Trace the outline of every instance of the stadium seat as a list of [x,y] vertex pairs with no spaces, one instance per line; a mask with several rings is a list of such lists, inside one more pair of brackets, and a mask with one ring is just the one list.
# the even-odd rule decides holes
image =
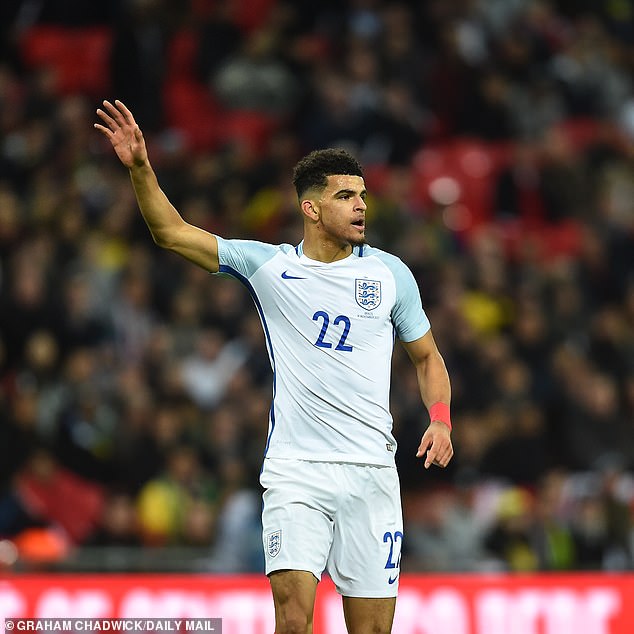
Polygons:
[[218,141],[217,129],[219,116],[217,107],[210,93],[203,85],[190,79],[185,78],[168,80],[164,87],[164,103],[167,122],[169,127],[182,131],[189,149],[198,150],[210,149],[216,146]]
[[53,26],[37,26],[27,31],[22,38],[20,45],[22,57],[26,66],[32,69],[48,68],[54,71],[56,79],[56,88],[59,94],[83,93],[93,97],[101,97],[107,93],[110,87],[109,59],[112,37],[110,29],[106,27],[76,28]]
[[261,26],[266,20],[274,5],[276,4],[275,0],[237,0],[236,5],[236,21],[241,28],[248,32],[252,31]]
[[[498,147],[495,152],[484,142],[464,138],[446,143],[424,148],[415,157],[414,165],[417,173],[416,186],[417,194],[425,205],[434,204],[448,204],[459,203],[467,208],[472,219],[472,223],[476,225],[487,220],[491,215],[494,178],[503,163],[503,154]],[[435,199],[435,192],[442,183],[452,184],[455,200],[445,201]]]
[[256,153],[260,153],[265,147],[272,133],[279,124],[277,118],[256,111],[238,110],[227,110],[218,122],[218,139],[220,143],[226,143],[236,139],[249,143]]
[[181,29],[173,35],[170,41],[168,51],[167,69],[166,76],[168,82],[174,79],[195,79],[195,58],[197,53],[198,43],[197,35],[191,29]]

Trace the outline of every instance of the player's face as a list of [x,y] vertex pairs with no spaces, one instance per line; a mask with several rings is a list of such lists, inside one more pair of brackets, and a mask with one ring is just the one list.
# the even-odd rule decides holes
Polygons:
[[318,225],[324,237],[343,244],[358,245],[365,243],[365,214],[367,207],[365,200],[366,192],[363,177],[350,175],[333,175],[327,177],[328,183],[318,199],[319,220]]

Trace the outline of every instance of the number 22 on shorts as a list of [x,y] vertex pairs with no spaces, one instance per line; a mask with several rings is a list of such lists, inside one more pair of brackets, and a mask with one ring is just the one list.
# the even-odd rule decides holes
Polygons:
[[[383,537],[383,542],[385,543],[389,542],[390,546],[387,561],[385,565],[385,569],[396,571],[390,574],[388,581],[389,584],[393,584],[397,579],[399,575],[401,558],[401,549],[403,537],[403,533],[400,531],[395,531],[394,533],[387,531]],[[395,550],[395,545],[398,550],[398,555],[396,561],[393,560],[396,555]]]

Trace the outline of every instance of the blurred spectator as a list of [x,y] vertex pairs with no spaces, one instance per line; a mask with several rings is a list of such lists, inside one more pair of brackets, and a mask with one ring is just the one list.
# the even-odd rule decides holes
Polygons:
[[448,511],[451,506],[451,500],[448,493],[439,490],[425,496],[414,498],[409,504],[407,499],[404,500],[404,515],[407,519],[408,531],[407,545],[404,544],[403,569],[419,569],[436,572],[451,569],[454,544],[449,541],[448,526]]
[[557,471],[544,471],[537,490],[534,527],[532,532],[533,548],[537,554],[539,562],[538,570],[570,570],[577,565],[574,537],[565,513],[564,502],[565,475]]
[[249,572],[262,569],[264,565],[264,559],[262,545],[262,530],[260,518],[261,500],[259,495],[252,490],[242,489],[232,496],[223,509],[218,519],[217,536],[211,560],[210,569],[217,572]]
[[523,485],[535,485],[542,475],[553,463],[552,451],[547,441],[544,416],[541,410],[527,400],[519,403],[517,410],[507,412],[510,419],[508,425],[502,433],[498,433],[496,439],[492,441],[488,449],[482,458],[482,471],[492,476],[504,477],[515,483]]
[[620,413],[616,383],[613,378],[589,370],[576,377],[577,384],[568,404],[567,413],[561,421],[565,433],[570,465],[577,469],[590,465],[605,454],[622,451],[626,451],[630,462],[632,458],[628,449],[629,445],[628,440],[631,426],[626,424]]
[[18,390],[33,391],[30,397],[33,404],[37,409],[37,434],[43,438],[52,439],[55,435],[59,417],[69,395],[66,385],[59,375],[61,367],[60,346],[52,334],[48,331],[35,331],[29,338],[25,347],[24,362],[19,368],[15,376],[15,383]]
[[542,157],[540,174],[541,194],[544,204],[544,210],[547,219],[552,222],[557,222],[571,218],[585,218],[589,214],[585,207],[589,197],[589,178],[583,160],[579,159],[570,143],[560,131],[555,129],[550,129],[544,137],[542,151]]
[[184,358],[181,369],[181,376],[185,390],[202,409],[211,409],[221,401],[228,386],[233,377],[245,360],[245,354],[239,342],[234,341],[225,343],[220,332],[209,329],[199,333],[196,349],[193,353]]
[[23,468],[18,472],[16,480],[16,491],[21,503],[32,517],[49,525],[61,528],[70,541],[76,544],[84,543],[96,529],[103,506],[103,492],[100,487],[80,477],[58,464],[54,456],[45,448],[34,448]]
[[421,146],[429,124],[427,115],[416,103],[409,87],[404,83],[392,82],[384,87],[384,96],[378,109],[374,112],[373,123],[374,133],[369,135],[368,144],[364,152],[364,160],[369,164],[409,165],[415,153]]
[[502,494],[498,502],[496,521],[486,536],[484,543],[489,552],[496,557],[502,569],[514,572],[533,572],[539,569],[539,563],[538,554],[533,546],[531,533],[533,521],[533,501],[528,491],[522,488],[511,488]]
[[18,363],[24,353],[24,347],[30,334],[36,330],[51,330],[55,333],[59,332],[60,314],[57,299],[51,291],[50,276],[52,272],[46,270],[47,261],[40,261],[35,244],[32,243],[13,256],[8,272],[6,292],[3,294],[0,312],[0,330],[3,334],[7,360],[11,364]]
[[64,408],[60,413],[56,438],[56,450],[63,463],[79,474],[92,480],[105,483],[113,481],[114,477],[112,460],[114,431],[116,427],[116,411],[112,404],[104,401],[95,387],[83,387],[69,399]]
[[515,131],[512,119],[510,85],[504,77],[492,72],[481,77],[474,89],[472,94],[467,95],[458,119],[458,129],[461,134],[472,135],[492,141],[506,139],[514,135]]
[[275,115],[285,114],[293,108],[298,96],[298,87],[294,77],[287,67],[279,58],[276,48],[278,40],[276,33],[266,30],[258,30],[249,36],[243,44],[241,50],[221,63],[212,79],[213,90],[227,107],[234,109],[252,110]]
[[174,17],[169,9],[173,6],[161,0],[127,0],[123,4],[123,11],[117,22],[112,45],[111,68],[113,89],[120,99],[131,107],[148,130],[157,130],[164,124],[163,99],[163,85],[170,31],[175,25],[172,21]]
[[202,468],[196,451],[190,446],[180,444],[171,448],[166,456],[164,471],[155,478],[148,481],[139,492],[137,506],[141,536],[144,544],[153,545],[184,544],[191,543],[202,545],[210,543],[213,538],[214,511],[218,496],[217,485]]
[[0,442],[0,481],[4,484],[10,483],[13,477],[24,465],[33,448],[41,442],[37,427],[37,392],[32,386],[28,385],[13,392],[8,403],[2,410],[3,418],[3,423],[0,427],[0,431],[2,442]]
[[237,23],[236,14],[236,2],[224,2],[214,3],[209,14],[204,19],[199,26],[199,43],[196,60],[196,70],[201,81],[210,82],[222,64],[240,49],[243,35]]
[[65,294],[64,308],[65,306],[64,322],[61,328],[60,339],[64,350],[71,350],[81,347],[95,347],[108,341],[111,336],[111,327],[104,315],[98,311],[93,301],[89,280],[86,276],[79,273],[73,276],[69,275],[64,290]]
[[151,306],[151,292],[149,274],[142,270],[130,268],[123,273],[121,282],[120,291],[111,307],[115,342],[119,355],[123,358],[138,360],[142,355],[149,342],[155,319]]
[[590,492],[579,500],[572,524],[572,529],[575,546],[576,558],[576,567],[582,570],[601,570],[610,546],[607,525],[607,520],[601,500]]
[[126,494],[114,492],[105,500],[99,528],[91,537],[88,544],[95,546],[141,546],[138,520],[134,500]]

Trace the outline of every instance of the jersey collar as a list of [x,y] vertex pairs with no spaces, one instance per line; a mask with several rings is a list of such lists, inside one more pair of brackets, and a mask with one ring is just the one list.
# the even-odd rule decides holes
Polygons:
[[[358,257],[363,257],[364,253],[365,246],[363,243],[362,245],[353,247],[352,254]],[[303,240],[295,247],[295,251],[298,257],[301,257],[303,254]]]

